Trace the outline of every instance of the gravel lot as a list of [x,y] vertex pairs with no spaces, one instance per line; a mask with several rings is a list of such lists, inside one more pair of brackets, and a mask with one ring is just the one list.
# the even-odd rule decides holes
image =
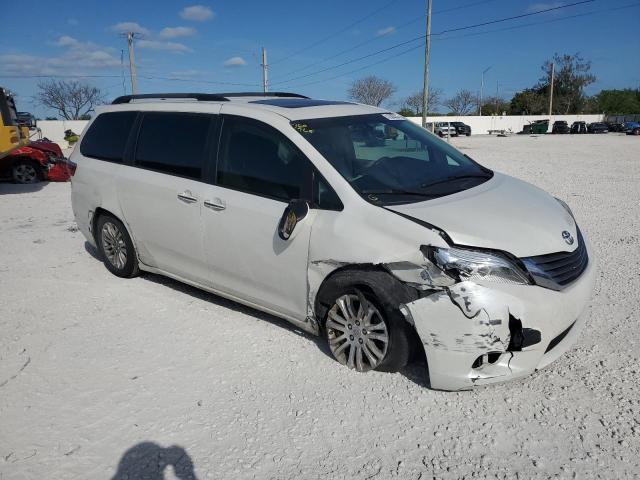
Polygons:
[[423,366],[413,365],[398,374],[352,372],[331,359],[321,342],[280,320],[164,278],[148,274],[130,281],[116,278],[86,249],[84,238],[75,228],[69,200],[70,184],[43,184],[32,186],[0,185],[0,479],[54,479],[164,478],[192,478],[378,478],[634,478],[640,474],[640,332],[638,326],[640,293],[640,138],[612,135],[454,138],[451,142],[485,165],[536,184],[569,203],[599,257],[599,276],[584,332],[575,348],[547,369],[521,381],[454,393],[426,389]]

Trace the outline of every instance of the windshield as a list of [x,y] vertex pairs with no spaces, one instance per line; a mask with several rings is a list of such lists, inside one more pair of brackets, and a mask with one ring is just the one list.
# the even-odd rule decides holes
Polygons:
[[385,205],[418,202],[447,195],[477,186],[492,177],[493,173],[435,136],[401,116],[394,114],[363,115],[292,121],[292,126],[320,152],[360,195],[372,203]]

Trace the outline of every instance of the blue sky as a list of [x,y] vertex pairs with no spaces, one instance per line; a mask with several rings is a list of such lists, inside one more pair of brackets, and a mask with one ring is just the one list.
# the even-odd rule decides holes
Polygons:
[[[260,47],[267,47],[272,90],[294,91],[316,97],[345,99],[350,82],[369,73],[391,80],[398,86],[390,106],[397,108],[400,100],[421,88],[424,53],[421,40],[409,42],[424,33],[424,0],[326,0],[322,2],[264,1],[209,2],[179,1],[68,0],[60,1],[3,2],[3,18],[17,21],[4,23],[0,33],[0,84],[18,93],[18,110],[29,110],[42,117],[50,113],[32,101],[40,76],[84,78],[104,90],[108,99],[130,91],[126,39],[121,33],[129,29],[137,32],[136,49],[140,92],[193,91],[213,92],[259,90],[261,81]],[[599,80],[588,89],[590,94],[604,88],[640,88],[640,0],[600,0],[514,20],[442,34],[446,30],[567,5],[578,0],[541,2],[536,0],[433,0],[431,85],[442,89],[447,96],[462,88],[479,91],[481,71],[491,66],[485,77],[485,96],[497,91],[505,98],[539,80],[541,63],[556,53],[579,53],[592,62],[592,71]],[[337,68],[332,67],[404,42],[409,43]],[[121,55],[124,50],[125,85],[123,89]]]

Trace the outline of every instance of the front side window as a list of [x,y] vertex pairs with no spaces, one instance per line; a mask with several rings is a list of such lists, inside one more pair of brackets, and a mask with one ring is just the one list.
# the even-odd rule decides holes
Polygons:
[[275,129],[261,122],[242,117],[226,116],[223,125],[223,133],[217,167],[217,184],[249,193],[285,201],[307,198],[310,185],[310,166],[307,160],[289,139]]
[[95,119],[84,136],[80,148],[81,153],[85,156],[117,163],[122,163],[125,150],[132,126],[138,113],[134,111],[124,111],[120,112],[109,112],[101,114]]
[[183,113],[173,112],[156,112],[144,114],[138,138],[134,163],[136,166],[197,180],[202,179],[202,171],[205,160],[207,140],[210,126],[213,116],[206,114]]
[[323,155],[363,198],[373,203],[385,205],[416,202],[447,195],[479,185],[492,177],[493,173],[446,143],[409,121],[392,114],[373,114],[293,121],[291,125]]

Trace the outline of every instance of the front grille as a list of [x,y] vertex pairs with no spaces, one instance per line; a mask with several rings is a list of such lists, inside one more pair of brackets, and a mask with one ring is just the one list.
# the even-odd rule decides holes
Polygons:
[[577,228],[577,238],[578,246],[573,252],[561,252],[524,258],[521,259],[537,285],[555,290],[560,290],[574,281],[583,273],[587,266],[589,260],[586,247],[581,232]]

